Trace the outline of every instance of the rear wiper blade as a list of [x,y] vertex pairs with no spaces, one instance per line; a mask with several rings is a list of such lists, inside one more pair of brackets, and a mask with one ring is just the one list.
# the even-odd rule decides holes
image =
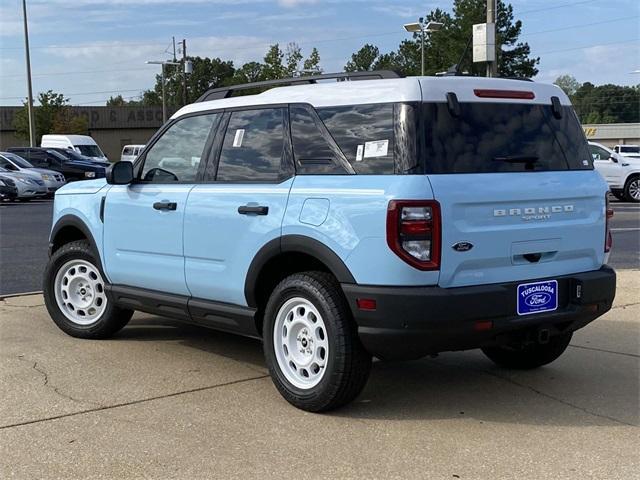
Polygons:
[[540,157],[533,155],[513,155],[509,156],[497,156],[492,159],[495,161],[499,161],[511,163],[534,163],[538,161]]

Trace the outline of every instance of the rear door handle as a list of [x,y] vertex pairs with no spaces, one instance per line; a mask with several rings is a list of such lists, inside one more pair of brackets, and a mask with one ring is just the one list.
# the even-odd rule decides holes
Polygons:
[[269,210],[268,206],[250,205],[246,205],[238,207],[238,213],[246,215],[248,214],[257,215],[267,215]]
[[175,211],[177,208],[177,203],[175,202],[156,202],[153,204],[153,208],[157,210],[168,211]]

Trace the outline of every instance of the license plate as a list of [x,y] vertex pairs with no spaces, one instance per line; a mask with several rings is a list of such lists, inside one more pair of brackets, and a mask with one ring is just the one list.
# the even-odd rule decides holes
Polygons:
[[553,311],[558,308],[558,284],[556,280],[536,282],[517,285],[517,311],[518,315],[527,315],[544,312]]

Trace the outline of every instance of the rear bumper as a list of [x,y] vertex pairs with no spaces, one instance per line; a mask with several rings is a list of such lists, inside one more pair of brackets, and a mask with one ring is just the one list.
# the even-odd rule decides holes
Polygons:
[[[611,307],[615,296],[616,278],[614,270],[604,265],[600,270],[553,278],[558,281],[558,309],[552,312],[521,316],[516,315],[517,285],[535,280],[476,286],[452,288],[428,287],[384,287],[347,284],[342,285],[357,325],[360,338],[364,346],[372,355],[387,359],[410,359],[445,351],[470,349],[507,343],[517,338],[536,337],[541,330],[547,330],[550,335],[577,330],[608,311]],[[366,311],[358,309],[356,301],[361,298],[374,299],[376,303],[376,311]]]

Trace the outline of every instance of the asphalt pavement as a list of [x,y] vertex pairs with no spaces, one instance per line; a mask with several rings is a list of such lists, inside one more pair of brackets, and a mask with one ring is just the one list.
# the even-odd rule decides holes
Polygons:
[[[52,200],[36,200],[28,203],[0,203],[0,296],[19,293],[41,291],[42,275],[47,259],[48,236],[51,227],[52,209]],[[640,204],[625,203],[612,199],[611,204],[616,212],[611,223],[614,241],[614,246],[609,263],[615,268],[640,268]]]

